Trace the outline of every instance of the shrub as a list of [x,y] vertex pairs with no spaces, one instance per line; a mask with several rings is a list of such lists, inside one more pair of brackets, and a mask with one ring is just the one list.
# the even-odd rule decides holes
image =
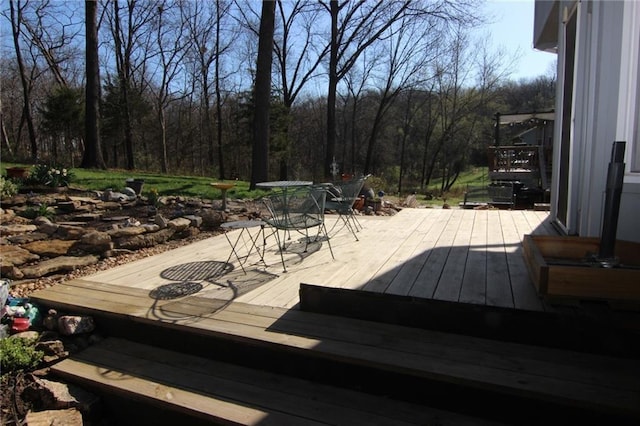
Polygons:
[[5,177],[0,177],[0,196],[3,198],[7,197],[11,197],[17,194],[18,192],[18,188],[16,184],[10,180],[3,178]]
[[43,164],[38,164],[32,168],[28,179],[29,183],[33,183],[48,186],[53,188],[58,187],[68,186],[73,176],[72,172],[62,167]]
[[5,338],[0,340],[0,357],[2,374],[19,370],[30,370],[36,368],[43,358],[44,352],[35,349],[36,339],[10,338]]

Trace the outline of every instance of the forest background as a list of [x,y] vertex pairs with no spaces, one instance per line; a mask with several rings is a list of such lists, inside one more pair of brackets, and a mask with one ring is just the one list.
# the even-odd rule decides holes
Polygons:
[[[254,119],[261,110],[255,90],[261,71],[257,63],[259,40],[264,37],[265,9],[272,11],[269,78],[268,125],[266,150],[259,153],[268,179],[300,179],[321,181],[335,174],[373,174],[392,185],[394,192],[422,192],[437,178],[442,192],[448,191],[462,172],[473,166],[486,166],[487,147],[494,144],[495,113],[542,111],[554,109],[555,75],[546,75],[514,82],[509,76],[517,59],[491,48],[487,39],[472,38],[473,30],[492,19],[481,15],[481,0],[335,0],[262,2],[247,0],[105,0],[97,1],[36,0],[12,0],[2,3],[2,43],[0,107],[2,161],[44,162],[69,167],[101,167],[231,179],[250,180],[256,168]],[[98,153],[92,153],[86,128],[91,84],[97,79]],[[505,141],[524,129],[517,127],[500,131]],[[95,48],[91,48],[92,18],[95,25]],[[88,153],[102,161],[87,161]],[[95,50],[96,64],[89,53]]]

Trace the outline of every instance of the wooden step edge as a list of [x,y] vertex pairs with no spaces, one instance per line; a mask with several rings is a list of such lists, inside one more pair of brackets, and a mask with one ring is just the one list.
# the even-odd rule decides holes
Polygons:
[[53,374],[93,389],[98,394],[116,394],[149,406],[175,411],[187,416],[217,423],[275,425],[308,425],[331,424],[402,425],[439,423],[445,425],[495,424],[488,421],[445,411],[315,383],[266,372],[223,363],[115,338],[109,338],[75,356],[52,366]]

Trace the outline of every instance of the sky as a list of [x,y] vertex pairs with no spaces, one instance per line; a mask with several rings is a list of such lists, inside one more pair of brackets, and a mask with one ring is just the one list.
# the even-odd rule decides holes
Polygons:
[[510,58],[515,56],[518,52],[522,53],[520,59],[515,63],[511,77],[514,80],[536,77],[542,75],[549,75],[551,70],[555,68],[556,54],[537,51],[533,47],[534,0],[487,0],[485,8],[486,13],[493,16],[492,23],[481,28],[478,32],[485,33],[490,33],[493,46],[496,48],[502,45]]

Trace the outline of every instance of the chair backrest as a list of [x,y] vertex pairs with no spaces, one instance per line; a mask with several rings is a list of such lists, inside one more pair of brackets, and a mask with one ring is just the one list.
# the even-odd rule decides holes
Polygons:
[[339,192],[339,202],[332,201],[329,207],[334,209],[347,208],[351,208],[357,199],[364,185],[364,183],[367,177],[363,176],[349,181],[334,184],[334,188]]
[[315,226],[324,221],[324,206],[326,195],[324,188],[312,186],[290,188],[285,191],[272,194],[264,198],[263,200],[271,216],[269,223],[282,229],[300,229]]

